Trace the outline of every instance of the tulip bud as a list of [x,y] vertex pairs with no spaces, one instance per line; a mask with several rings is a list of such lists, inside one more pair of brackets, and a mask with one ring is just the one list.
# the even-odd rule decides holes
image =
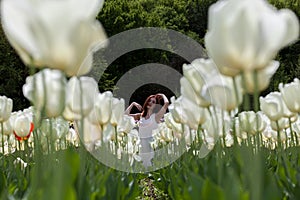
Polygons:
[[125,109],[125,106],[124,99],[122,99],[112,98],[112,105],[111,110],[112,110],[110,122],[113,126],[116,126],[122,122],[120,121],[122,121]]
[[[256,91],[262,91],[266,89],[269,86],[270,80],[275,73],[278,68],[280,63],[277,61],[272,61],[264,68],[255,72],[253,71],[245,71],[244,75],[246,88],[245,86],[244,90],[245,88],[246,92],[253,94],[255,90]],[[257,76],[257,80],[255,80],[254,75],[254,73],[258,73],[255,75]]]
[[93,108],[96,96],[98,95],[99,91],[97,82],[92,78],[90,77],[82,77],[78,78],[76,77],[72,77],[69,81],[67,85],[67,88],[68,94],[66,97],[66,107],[63,113],[64,118],[70,121],[78,120],[85,116],[86,116],[90,113]]
[[11,114],[13,106],[13,103],[12,99],[8,98],[5,96],[0,96],[0,122],[4,122],[4,121],[8,120]]
[[29,117],[23,114],[24,113],[20,113],[16,116],[13,127],[14,133],[15,136],[17,140],[21,141],[26,140],[28,139],[30,135],[33,130],[34,126],[32,122],[29,118]]
[[282,97],[285,103],[289,110],[296,113],[300,113],[300,83],[299,79],[295,78],[293,82],[283,85],[281,82],[279,85],[279,89],[282,95]]
[[278,11],[264,0],[228,0],[226,1],[219,1],[210,7],[208,13],[208,30],[205,39],[205,44],[210,58],[212,58],[222,73],[231,76],[235,76],[242,71],[252,71],[255,69],[260,69],[265,68],[276,55],[280,49],[297,39],[299,35],[299,22],[297,17],[291,10],[283,9]]
[[5,120],[7,121],[1,123],[3,123],[3,129],[2,131],[2,127],[0,124],[0,134],[9,135],[13,133],[12,124],[11,126],[10,120]]
[[[41,68],[45,66],[54,69],[58,69],[64,71],[68,76],[82,75],[87,73],[91,70],[92,64],[92,56],[93,52],[106,44],[106,36],[100,23],[95,19],[104,1],[95,0],[57,1],[7,0],[1,1],[1,14],[2,24],[9,41],[16,50],[25,64]],[[66,10],[72,10],[72,12],[66,12]]]
[[106,92],[98,94],[97,98],[96,96],[95,104],[93,110],[89,116],[88,117],[89,120],[94,124],[101,124],[103,125],[108,123],[111,117],[112,113],[112,100],[113,96],[111,92],[110,91],[106,91]]
[[23,87],[23,93],[26,98],[31,101],[37,110],[41,111],[45,110],[45,115],[48,117],[55,117],[60,116],[63,111],[65,106],[66,86],[66,79],[64,75],[61,71],[55,70],[45,69],[32,76],[26,77],[26,83]]
[[260,108],[264,114],[266,114],[269,118],[270,120],[275,121],[276,121],[284,117],[292,117],[296,114],[290,111],[285,104],[282,98],[281,93],[277,92],[271,92],[265,97],[260,97]]
[[135,122],[133,117],[127,115],[123,115],[123,120],[122,118],[121,124],[118,124],[118,132],[122,132],[127,134],[131,132],[131,131],[135,126]]
[[202,94],[203,97],[212,104],[224,110],[230,111],[235,109],[236,108],[242,103],[243,97],[241,85],[241,81],[240,77],[235,80],[239,83],[236,84],[236,88],[234,88],[234,83],[232,78],[223,75],[219,75],[219,76],[212,77],[203,87]]
[[263,119],[262,114],[261,112],[256,113],[252,111],[247,111],[239,113],[239,123],[242,130],[243,131],[252,134],[256,134],[257,132],[261,132],[266,128],[267,124]]

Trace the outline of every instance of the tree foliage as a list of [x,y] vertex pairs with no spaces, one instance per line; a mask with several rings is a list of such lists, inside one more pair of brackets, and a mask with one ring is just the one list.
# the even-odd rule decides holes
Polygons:
[[13,99],[13,110],[19,110],[29,106],[29,102],[24,98],[22,91],[22,87],[29,72],[28,68],[26,68],[12,47],[11,47],[6,38],[3,31],[2,27],[1,25],[0,32],[0,46],[1,50],[0,55],[0,74],[1,78],[0,85],[0,95],[4,95]]

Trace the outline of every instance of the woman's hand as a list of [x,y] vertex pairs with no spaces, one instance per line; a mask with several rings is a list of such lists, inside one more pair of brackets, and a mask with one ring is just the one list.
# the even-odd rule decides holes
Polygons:
[[168,98],[163,94],[161,93],[159,93],[155,95],[160,96],[161,96],[164,101],[164,104],[169,104]]
[[142,111],[142,106],[139,104],[135,102],[132,102],[131,105],[136,107],[139,111]]

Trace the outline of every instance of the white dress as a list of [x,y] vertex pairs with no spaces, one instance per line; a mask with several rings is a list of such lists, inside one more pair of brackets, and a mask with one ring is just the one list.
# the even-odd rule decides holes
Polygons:
[[152,165],[152,163],[151,161],[154,156],[154,152],[150,144],[153,140],[152,132],[153,130],[158,128],[158,125],[155,119],[155,114],[153,114],[147,119],[146,120],[143,116],[141,119],[139,123],[139,133],[141,145],[140,152],[139,154],[143,162],[144,167],[148,167]]

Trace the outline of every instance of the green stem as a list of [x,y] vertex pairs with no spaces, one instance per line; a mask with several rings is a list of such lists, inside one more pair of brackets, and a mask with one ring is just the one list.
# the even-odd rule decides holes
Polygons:
[[281,138],[280,133],[278,120],[276,121],[277,131],[277,144],[280,151],[281,149]]
[[254,89],[254,112],[258,112],[259,110],[259,97],[260,93],[259,89],[259,85],[258,72],[256,68],[253,73]]
[[[295,139],[296,139],[297,142],[297,135],[295,134],[294,136],[294,133],[292,125],[291,119],[289,116],[288,120],[289,118],[289,124],[291,136],[292,142],[292,146],[298,145],[296,144],[295,143]],[[293,137],[295,136],[295,138]]]
[[48,136],[46,137],[47,145],[48,154],[50,154],[50,145]]
[[[244,96],[244,100],[243,107],[244,111],[249,111],[250,109],[250,98],[248,93],[245,93]],[[245,75],[245,72],[243,72],[242,75],[242,84],[245,91],[247,91],[247,87]]]
[[[198,144],[200,147],[201,143],[201,138],[200,133],[202,129],[201,124],[199,124],[198,127],[197,132]],[[174,136],[173,137],[174,139]]]
[[225,136],[226,138],[225,126],[224,115],[224,111],[221,111],[222,125],[222,136],[224,148],[226,148],[226,143]]
[[82,160],[85,158],[84,153],[84,144],[82,141],[84,129],[83,104],[83,91],[82,84],[80,78],[77,77],[78,81],[79,81],[80,103],[80,109],[81,113],[80,122],[81,126],[79,126],[79,134],[81,137],[80,141],[80,145],[79,149],[81,162],[80,163],[79,177],[78,184],[78,193],[79,198],[83,198],[84,191],[83,193],[83,191],[84,175],[85,177],[84,173],[86,165],[86,162]]
[[54,148],[53,133],[53,119],[50,119],[50,154],[54,152]]
[[[44,98],[43,107],[41,113],[41,119],[42,119],[43,119],[46,114],[46,110],[47,98],[47,89],[45,79],[45,73],[42,73],[42,78],[43,82],[42,80],[43,85],[43,89],[44,93],[43,91]],[[42,121],[42,120],[39,120],[41,121]]]
[[[238,146],[238,141],[236,131],[236,118],[233,117],[232,119],[233,119],[232,127],[234,140],[234,148],[237,144]],[[234,112],[233,110],[232,112]]]
[[207,108],[208,111],[210,115],[212,124],[215,131],[216,129],[217,131],[215,121],[213,114],[209,108]]
[[258,130],[259,126],[259,121],[257,112],[259,111],[259,98],[260,94],[259,85],[258,73],[257,69],[254,69],[252,76],[253,74],[254,88],[254,111],[256,114],[256,133],[255,137],[256,139],[255,150],[256,148],[257,152],[260,147],[260,138],[259,134],[260,134]]
[[5,151],[4,144],[4,125],[2,121],[1,124],[1,128],[2,142],[2,153],[4,156]]
[[117,156],[118,142],[117,128],[117,126],[114,126],[115,136],[115,155]]
[[[237,87],[236,77],[231,78],[233,79],[233,83],[235,95],[235,97],[237,104],[238,104],[240,98],[239,95]],[[238,114],[240,111],[240,107],[238,106]]]

